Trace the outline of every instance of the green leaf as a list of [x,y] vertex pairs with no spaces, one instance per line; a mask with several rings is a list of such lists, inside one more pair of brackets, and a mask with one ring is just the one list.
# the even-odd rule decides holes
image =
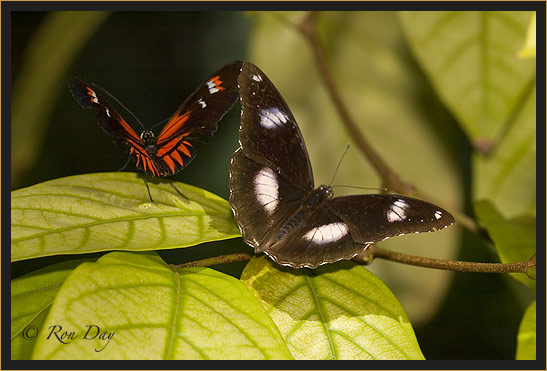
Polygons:
[[13,87],[11,147],[12,153],[12,182],[17,183],[18,178],[26,172],[33,164],[42,147],[48,118],[55,101],[62,88],[66,88],[66,78],[68,69],[80,50],[110,13],[106,12],[84,11],[63,11],[48,13],[37,32],[29,44],[22,59],[23,63]]
[[[458,153],[462,150],[455,141],[458,136],[448,114],[434,95],[423,76],[417,70],[407,47],[396,12],[320,12],[318,20],[320,34],[327,56],[327,62],[342,98],[362,133],[382,157],[401,177],[432,197],[430,201],[451,211],[461,203],[461,182],[458,163],[454,161],[451,152]],[[348,134],[323,83],[309,45],[299,32],[286,22],[297,24],[306,16],[306,12],[261,12],[256,15],[249,46],[249,59],[265,72],[281,93],[295,117],[302,132],[312,165],[316,185],[329,183],[346,145],[352,144],[337,173],[333,183],[361,187],[382,187],[381,180]],[[381,272],[386,283],[396,294],[413,322],[427,322],[436,312],[451,281],[451,276],[444,271],[420,270],[383,261],[376,261],[371,270]],[[443,259],[456,259],[458,227],[452,227],[440,232],[391,238],[381,243],[384,248]],[[335,196],[369,192],[335,186]]]
[[84,260],[77,260],[57,264],[36,271],[11,281],[11,359],[30,359],[35,343],[35,336],[43,326],[44,322],[56,295],[64,281],[77,265],[81,264]]
[[524,44],[521,50],[519,51],[518,56],[520,58],[536,58],[536,12],[534,12],[531,18],[530,24],[527,33],[526,39]]
[[486,153],[495,145],[509,124],[512,116],[519,108],[520,103],[529,93],[535,79],[535,61],[518,59],[517,53],[524,39],[531,12],[493,12],[429,11],[427,12],[402,12],[400,19],[413,52],[441,98],[454,115],[476,148]]
[[519,328],[517,345],[516,358],[518,360],[536,360],[536,301],[534,300],[526,310],[523,317]]
[[505,215],[511,217],[522,215],[535,215],[536,209],[536,89],[534,88],[525,103],[516,120],[503,137],[500,143],[489,156],[484,156],[478,153],[474,154],[472,159],[473,171],[473,196],[473,200],[488,199]]
[[[509,219],[502,216],[490,202],[486,201],[478,201],[475,206],[475,210],[477,215],[493,240],[499,255],[502,263],[514,263],[528,260],[536,251],[536,218],[528,217],[524,217]],[[512,276],[534,290],[536,285],[534,280],[529,279],[526,274],[518,273],[511,273]]]
[[[12,192],[11,203],[11,231],[12,261],[59,254],[76,254],[112,250],[156,250],[186,247],[210,241],[221,240],[240,236],[228,202],[202,189],[176,182],[158,180],[149,184],[154,203],[150,202],[143,179],[135,173],[99,173],[67,177],[46,182]],[[184,194],[188,199],[183,198],[174,187]]]
[[[155,253],[135,253],[113,252],[102,257],[95,263],[85,263],[76,268],[61,287],[37,340],[33,355],[34,359],[271,359],[288,359],[290,355],[275,325],[260,304],[239,280],[208,268],[185,268],[173,272]],[[72,339],[64,337],[65,344],[60,342],[63,331],[73,334]]]
[[262,257],[252,259],[243,271],[241,279],[263,304],[278,327],[295,359],[423,359],[415,334],[405,312],[393,294],[381,280],[364,268],[348,261],[319,267],[313,271],[306,269],[297,270],[279,266]]

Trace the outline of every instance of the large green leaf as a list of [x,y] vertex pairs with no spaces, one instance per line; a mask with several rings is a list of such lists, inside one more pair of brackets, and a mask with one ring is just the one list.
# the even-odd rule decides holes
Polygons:
[[66,78],[68,68],[79,51],[107,17],[110,12],[78,11],[50,12],[45,18],[26,50],[22,65],[13,86],[11,138],[12,163],[11,176],[12,184],[17,183],[19,176],[23,175],[33,164],[41,148],[46,128],[48,117],[62,87],[66,87]]
[[473,199],[478,200],[485,199],[491,201],[506,217],[514,217],[522,215],[535,215],[536,209],[536,91],[534,87],[516,121],[506,133],[500,143],[489,156],[484,156],[478,153],[473,154],[473,170],[474,176]]
[[[327,62],[344,101],[363,134],[368,138],[374,148],[401,177],[434,198],[428,201],[443,200],[438,204],[450,211],[459,207],[461,193],[459,164],[452,160],[451,151],[458,152],[455,129],[448,114],[437,100],[416,67],[408,51],[396,12],[320,12],[319,27],[328,58]],[[348,134],[330,99],[319,75],[309,46],[299,32],[285,22],[298,23],[307,15],[302,12],[275,12],[271,13],[256,13],[254,27],[251,34],[249,59],[263,70],[277,87],[291,109],[301,129],[311,161],[316,184],[328,184],[346,145],[355,141]],[[413,324],[426,322],[436,311],[450,282],[451,274],[444,271],[422,270],[378,260],[369,268],[375,272],[380,272],[387,285],[394,291],[412,320]],[[389,239],[381,243],[382,247],[416,255],[448,259],[456,258],[458,227],[452,227],[440,232],[407,236]],[[333,183],[361,187],[382,187],[380,179],[357,147],[353,146],[344,158]],[[348,188],[334,187],[336,196],[366,192]]]
[[[164,181],[149,182],[150,190],[155,202],[151,203],[142,178],[135,173],[100,173],[67,177],[46,182],[12,192],[11,203],[11,233],[12,261],[59,254],[73,254],[112,250],[156,250],[191,246],[205,242],[233,238],[239,236],[228,202],[202,189],[176,182]],[[177,188],[187,199],[180,195]]]
[[460,125],[477,148],[486,152],[495,145],[512,120],[512,116],[520,109],[520,104],[529,93],[535,79],[535,61],[518,59],[517,54],[525,39],[531,12],[520,12],[442,11],[428,12],[402,12],[400,17],[405,33],[414,53],[443,101],[458,119]]
[[[487,230],[496,247],[502,263],[515,263],[527,260],[536,252],[536,217],[524,217],[509,219],[504,218],[489,201],[479,201],[475,206],[477,215]],[[513,273],[512,276],[531,288],[535,290],[535,281],[529,278],[525,274],[519,273]]]
[[12,280],[11,285],[11,359],[30,359],[35,342],[35,337],[40,331],[40,329],[46,329],[43,325],[52,304],[62,284],[77,265],[83,262],[83,260],[78,260],[56,264],[51,266],[31,273],[22,277]]
[[306,269],[299,270],[282,267],[262,257],[252,259],[244,270],[241,279],[263,304],[279,329],[295,359],[423,359],[415,334],[405,312],[393,294],[381,280],[364,268],[348,261],[319,267],[313,271]]
[[534,300],[526,310],[521,322],[519,329],[516,356],[517,360],[536,360],[536,301]]
[[[185,268],[173,271],[154,253],[135,253],[113,252],[102,257],[95,263],[85,263],[76,268],[61,287],[36,342],[33,359],[285,359],[292,358],[276,327],[261,305],[239,280],[208,268]],[[73,334],[71,339],[67,337],[63,339],[66,344],[59,342],[64,331]]]

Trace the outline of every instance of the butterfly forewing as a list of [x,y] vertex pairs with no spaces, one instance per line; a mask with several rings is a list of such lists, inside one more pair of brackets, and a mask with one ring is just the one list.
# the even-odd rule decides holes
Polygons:
[[193,134],[212,135],[217,129],[217,124],[235,103],[238,97],[238,92],[237,79],[241,71],[242,61],[235,61],[225,66],[213,74],[184,101],[158,135],[157,142],[160,146],[171,141],[176,138],[180,138]]
[[252,64],[245,62],[238,80],[242,107],[239,140],[245,156],[254,161],[275,170],[296,187],[310,191],[313,187],[313,176],[309,158],[302,135],[290,110],[274,85],[262,71]]
[[409,233],[431,232],[442,229],[454,223],[454,217],[445,210],[428,202],[408,197],[396,195],[370,194],[372,195],[359,195],[336,197],[327,201],[325,207],[348,225],[355,241],[362,244],[381,241],[387,238]]
[[114,141],[118,144],[124,143],[128,141],[144,150],[142,141],[139,136],[119,114],[93,89],[86,83],[77,76],[72,76],[69,81],[69,88],[73,96],[79,105],[85,109],[95,109],[97,112],[97,119],[99,124],[106,133],[112,137]]

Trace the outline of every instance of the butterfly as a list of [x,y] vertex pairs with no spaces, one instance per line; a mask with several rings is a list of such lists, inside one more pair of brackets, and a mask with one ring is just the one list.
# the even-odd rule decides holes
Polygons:
[[179,172],[192,161],[196,154],[195,150],[190,141],[196,134],[211,135],[217,130],[217,124],[230,109],[238,99],[237,78],[241,70],[242,62],[236,61],[226,65],[212,75],[186,99],[167,122],[157,137],[149,130],[144,130],[139,136],[123,118],[93,89],[86,83],[76,76],[72,76],[69,81],[69,88],[73,96],[83,109],[96,109],[98,123],[107,134],[111,136],[116,144],[124,144],[128,146],[130,154],[134,159],[137,167],[146,174],[155,177],[164,177],[173,175]]
[[455,223],[450,212],[428,202],[404,196],[387,194],[370,194],[333,197],[332,187],[324,185],[314,188],[312,169],[304,140],[294,117],[278,90],[263,72],[253,64],[244,61],[238,80],[242,110],[239,134],[240,146],[231,157],[230,174],[230,204],[244,241],[255,249],[256,253],[263,252],[279,264],[297,268],[307,267],[312,269],[324,264],[352,258],[366,249],[370,244],[403,234],[436,231]]

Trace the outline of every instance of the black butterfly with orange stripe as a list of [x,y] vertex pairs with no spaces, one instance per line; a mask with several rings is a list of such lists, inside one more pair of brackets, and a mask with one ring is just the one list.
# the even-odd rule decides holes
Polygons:
[[238,60],[223,67],[209,78],[187,98],[168,121],[157,137],[149,130],[144,130],[139,136],[123,118],[93,89],[78,77],[72,76],[68,83],[72,95],[83,109],[96,109],[98,122],[105,132],[111,136],[116,144],[126,144],[129,148],[130,153],[136,162],[136,166],[146,174],[156,177],[164,177],[173,175],[179,172],[192,161],[196,154],[194,148],[189,140],[193,138],[195,134],[212,135],[217,129],[217,124],[230,109],[238,98],[238,90],[237,80],[243,63]]

